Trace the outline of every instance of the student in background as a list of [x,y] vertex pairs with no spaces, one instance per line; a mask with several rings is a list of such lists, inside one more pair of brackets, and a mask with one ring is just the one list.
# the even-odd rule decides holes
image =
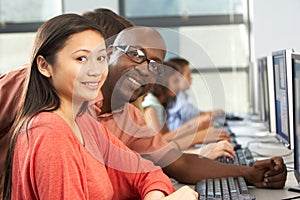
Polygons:
[[[38,31],[35,41],[28,81],[24,89],[23,103],[11,129],[12,140],[8,158],[4,189],[4,199],[96,199],[100,198],[105,199],[162,199],[173,192],[175,193],[165,199],[180,199],[182,195],[192,199],[197,199],[197,193],[187,186],[175,192],[168,177],[162,173],[161,169],[155,166],[149,161],[143,159],[137,154],[126,148],[123,143],[113,137],[106,129],[87,113],[88,101],[93,101],[98,95],[100,89],[107,75],[107,58],[105,42],[100,29],[95,23],[81,16],[74,14],[64,14],[53,18],[44,23]],[[117,163],[122,166],[122,170],[115,168]]]
[[[150,84],[154,84],[158,75],[161,74],[162,65],[166,52],[166,47],[163,39],[159,33],[153,29],[148,27],[134,27],[126,29],[119,33],[113,45],[108,48],[108,54],[110,58],[108,76],[102,88],[103,98],[104,96],[102,108],[98,108],[99,104],[95,104],[95,110],[99,121],[105,125],[108,129],[125,143],[130,148],[138,152],[143,156],[151,160],[156,164],[161,166],[166,174],[182,183],[194,184],[201,179],[212,178],[244,176],[248,183],[260,188],[283,188],[287,175],[286,167],[281,157],[276,157],[269,159],[258,161],[251,167],[227,164],[220,163],[206,158],[201,158],[197,155],[184,153],[178,150],[175,144],[166,142],[161,135],[151,129],[146,123],[143,118],[143,113],[129,103],[134,101],[148,92]],[[147,40],[144,39],[147,32]]]
[[[178,90],[180,89],[180,85],[182,77],[182,69],[174,63],[170,62],[164,62],[165,73],[163,78],[158,81],[153,85],[148,93],[145,97],[142,105],[144,109],[145,119],[148,125],[156,132],[160,132],[167,141],[171,142],[176,142],[181,149],[181,150],[185,150],[190,147],[203,141],[210,140],[201,138],[207,135],[214,134],[213,131],[215,131],[217,135],[220,131],[220,130],[211,127],[198,131],[195,135],[195,130],[191,130],[190,135],[184,136],[189,138],[191,134],[194,138],[191,143],[186,143],[184,138],[181,137],[180,132],[187,126],[179,127],[178,131],[172,133],[176,133],[176,135],[171,133],[166,123],[166,109],[168,100],[175,98]],[[197,153],[208,158],[215,159],[221,156],[225,156],[230,158],[234,158],[234,150],[232,145],[226,140],[222,140],[214,144],[210,144],[209,147],[197,149],[192,152],[197,152]]]
[[221,114],[225,114],[223,110],[206,111],[201,111],[191,103],[189,102],[188,97],[187,90],[189,89],[192,82],[191,69],[187,60],[183,58],[176,57],[168,60],[170,62],[176,63],[181,69],[182,74],[185,79],[181,81],[180,88],[178,92],[175,100],[173,99],[168,102],[167,111],[167,123],[170,130],[175,130],[194,117],[206,119],[212,119],[216,117]]

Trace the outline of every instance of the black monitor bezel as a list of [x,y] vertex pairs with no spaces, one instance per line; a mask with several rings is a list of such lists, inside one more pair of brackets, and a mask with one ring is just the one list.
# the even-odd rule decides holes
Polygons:
[[[299,143],[296,141],[297,139],[296,129],[297,123],[295,122],[296,118],[296,112],[293,113],[294,119],[293,117],[294,123],[294,157],[294,174],[296,179],[299,184],[300,180],[300,166],[298,166],[296,161],[297,161],[300,151],[299,151],[298,156],[295,152],[298,148],[299,149]],[[300,54],[298,53],[293,53],[292,56],[292,74],[293,80],[292,84],[293,94],[295,94],[295,74],[294,61],[295,59],[300,61]],[[295,104],[296,104],[295,95],[293,95],[293,107],[295,112],[296,107]],[[298,168],[298,172],[297,170]]]
[[[260,115],[261,119],[268,129],[270,130],[270,105],[269,100],[270,102],[269,87],[268,67],[268,57],[266,56],[267,57],[262,57],[257,59],[258,68],[259,84],[263,84],[261,85],[259,85],[259,97],[260,111]],[[265,97],[267,93],[268,99],[267,101]],[[266,80],[264,80],[264,77],[262,77],[266,75]],[[265,87],[265,83],[267,87],[266,89]],[[268,116],[268,117],[266,116],[267,114]]]

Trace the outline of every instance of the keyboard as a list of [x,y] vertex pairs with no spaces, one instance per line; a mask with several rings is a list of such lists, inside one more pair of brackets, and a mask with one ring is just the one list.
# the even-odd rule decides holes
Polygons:
[[218,161],[223,163],[234,164],[242,165],[247,166],[251,166],[254,164],[255,160],[250,149],[247,147],[242,148],[242,146],[236,141],[235,134],[231,131],[229,127],[226,126],[222,128],[232,136],[231,144],[233,145],[235,152],[235,156],[233,159],[226,157],[221,157],[217,158]]
[[228,178],[214,179],[204,179],[200,181],[196,184],[195,189],[199,195],[199,200],[251,200],[255,200],[255,196],[249,193],[248,188],[246,184],[245,179],[242,177],[232,178],[234,177],[226,177]]
[[248,166],[252,166],[254,164],[255,160],[249,148],[245,147],[246,148],[242,148],[235,150],[235,156],[234,158],[230,158],[223,156],[222,156],[218,158],[217,157],[217,161],[224,163],[233,164]]

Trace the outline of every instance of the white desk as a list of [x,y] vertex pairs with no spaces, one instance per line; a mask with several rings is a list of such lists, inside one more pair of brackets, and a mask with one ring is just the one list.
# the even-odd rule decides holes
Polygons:
[[[285,186],[284,189],[277,190],[273,189],[263,189],[253,188],[249,188],[249,192],[252,194],[254,194],[257,200],[273,200],[291,198],[296,196],[300,196],[300,193],[292,192],[288,191],[288,188],[293,187],[297,187],[300,189],[298,186],[298,183],[297,183],[293,172],[288,172],[287,181]],[[300,197],[298,198],[299,200],[300,198]]]
[[[288,172],[288,174],[286,184],[284,188],[282,189],[263,189],[251,187],[249,187],[249,193],[255,195],[256,199],[257,200],[273,200],[286,199],[294,197],[299,196],[298,200],[299,198],[300,200],[300,193],[288,191],[289,188],[291,187],[295,188],[296,187],[300,189],[300,188],[294,176],[293,172]],[[174,186],[176,190],[185,185],[179,183],[176,183],[172,186]],[[195,189],[195,186],[193,185],[188,185],[193,189]]]
[[[244,148],[247,144],[251,150],[253,150],[253,156],[258,160],[261,159],[265,159],[274,156],[282,156],[288,168],[288,174],[286,183],[284,188],[279,190],[271,189],[262,189],[251,187],[249,187],[249,192],[255,196],[257,200],[271,200],[286,199],[298,196],[300,200],[300,193],[288,191],[290,187],[296,188],[300,188],[296,180],[293,171],[290,169],[293,169],[293,154],[291,150],[289,150],[282,145],[278,143],[259,143],[259,141],[277,141],[274,137],[237,137],[237,142],[241,144]],[[174,188],[179,189],[184,184],[174,183]],[[189,185],[193,190],[195,187],[194,185]],[[259,154],[255,154],[256,151]]]
[[293,162],[294,160],[293,155],[293,151],[288,149],[284,146],[278,142],[279,141],[275,138],[275,134],[270,134],[265,137],[239,137],[239,133],[236,133],[236,139],[238,143],[242,145],[242,147],[248,146],[251,151],[252,151],[253,155],[257,160],[269,158],[275,156],[282,156],[287,166],[288,170],[287,180],[284,188],[279,190],[271,189],[261,189],[252,187],[249,188],[249,192],[255,195],[257,200],[269,200],[286,199],[294,197],[299,196],[298,199],[300,199],[300,193],[288,191],[288,189],[292,187],[295,188],[300,188],[295,178],[293,170]]

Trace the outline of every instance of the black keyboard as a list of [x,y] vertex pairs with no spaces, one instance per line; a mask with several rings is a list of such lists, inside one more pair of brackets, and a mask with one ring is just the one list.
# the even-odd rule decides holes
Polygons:
[[196,184],[195,189],[198,192],[199,196],[199,200],[222,200],[220,199],[227,200],[255,200],[255,196],[249,193],[248,188],[246,184],[245,179],[242,177],[232,178],[234,177],[227,177],[229,178],[213,179],[204,179],[200,181]]
[[224,156],[217,158],[218,161],[223,163],[234,164],[242,165],[247,166],[252,166],[254,164],[255,160],[249,148],[245,147],[246,148],[243,148],[235,150],[235,157],[233,158],[224,157]]

